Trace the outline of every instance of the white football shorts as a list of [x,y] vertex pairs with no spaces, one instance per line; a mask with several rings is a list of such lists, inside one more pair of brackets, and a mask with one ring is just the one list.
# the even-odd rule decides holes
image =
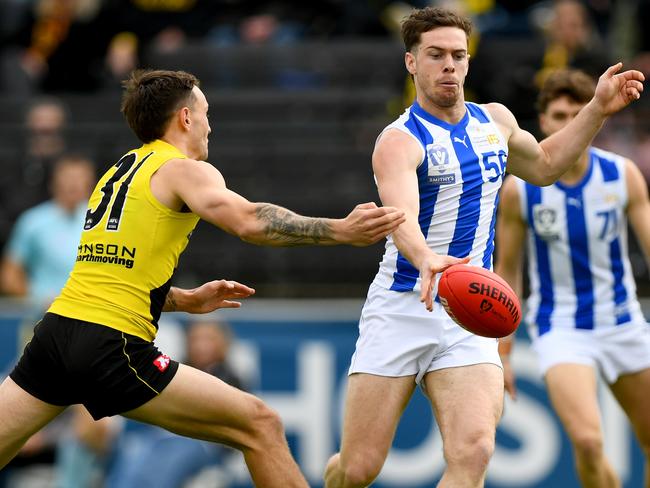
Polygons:
[[590,330],[578,329],[553,329],[539,337],[533,338],[532,347],[539,357],[539,368],[542,375],[552,366],[563,363],[574,363],[588,365],[598,369],[606,381],[610,384],[614,383],[620,376],[650,368],[650,327],[646,324],[634,324],[630,323],[611,328]]
[[490,363],[502,367],[497,348],[498,343],[496,339],[486,338],[475,335],[458,326],[447,314],[441,304],[434,302],[434,308],[432,312],[427,311],[424,304],[419,301],[419,292],[397,292],[383,288],[373,283],[369,288],[368,295],[361,314],[359,325],[359,336],[348,374],[367,373],[381,376],[396,377],[415,375],[415,380],[418,385],[425,374],[440,369],[486,363]]

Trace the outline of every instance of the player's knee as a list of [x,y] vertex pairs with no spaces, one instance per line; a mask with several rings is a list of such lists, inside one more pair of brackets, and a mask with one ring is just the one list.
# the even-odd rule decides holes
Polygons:
[[370,485],[379,474],[381,469],[367,463],[357,464],[348,466],[344,468],[345,479],[348,486],[357,487],[365,487]]
[[254,433],[255,438],[260,439],[265,442],[275,443],[279,441],[284,443],[284,428],[280,417],[278,413],[267,405],[260,399],[253,397],[252,413],[250,419],[251,429]]
[[603,454],[603,440],[602,435],[598,432],[593,431],[589,432],[578,433],[573,439],[574,447],[578,456],[584,460],[599,460]]
[[495,448],[494,434],[486,433],[482,433],[470,436],[458,442],[452,443],[445,446],[444,451],[445,459],[450,466],[457,466],[468,472],[484,473]]
[[343,472],[347,486],[362,487],[368,486],[379,474],[384,462],[384,457],[377,453],[360,452],[351,459],[344,461],[340,460],[340,468]]

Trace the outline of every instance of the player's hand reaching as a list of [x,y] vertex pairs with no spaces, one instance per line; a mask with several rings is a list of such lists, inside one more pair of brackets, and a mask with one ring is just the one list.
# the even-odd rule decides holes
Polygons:
[[435,276],[454,264],[464,264],[469,262],[469,257],[461,258],[445,255],[441,255],[431,252],[429,256],[422,261],[420,265],[421,290],[420,301],[424,303],[427,310],[432,312],[433,308],[433,288],[435,281]]
[[645,78],[642,72],[635,70],[630,70],[619,73],[623,63],[618,63],[608,68],[599,78],[594,97],[594,102],[598,104],[604,115],[608,116],[622,109],[632,102],[640,98],[642,92],[644,87],[643,82]]
[[235,281],[221,280],[214,280],[206,283],[194,289],[183,289],[172,287],[168,293],[163,311],[182,311],[197,314],[208,313],[221,308],[239,308],[242,304],[235,300],[249,297],[255,293],[254,289]]
[[357,205],[348,216],[341,220],[341,228],[337,230],[338,238],[339,242],[356,246],[368,246],[384,238],[395,230],[401,224],[405,221],[405,212],[394,207],[379,207],[373,202],[369,202]]

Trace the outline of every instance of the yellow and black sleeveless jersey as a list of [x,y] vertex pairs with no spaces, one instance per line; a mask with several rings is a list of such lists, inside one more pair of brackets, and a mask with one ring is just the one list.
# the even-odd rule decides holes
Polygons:
[[187,245],[189,237],[200,218],[194,214],[173,211],[155,199],[150,188],[150,180],[153,173],[170,159],[187,157],[173,146],[159,139],[128,153],[102,176],[91,196],[74,268],[63,290],[50,307],[49,311],[66,317],[101,324],[152,341],[157,331],[157,325],[180,255]]

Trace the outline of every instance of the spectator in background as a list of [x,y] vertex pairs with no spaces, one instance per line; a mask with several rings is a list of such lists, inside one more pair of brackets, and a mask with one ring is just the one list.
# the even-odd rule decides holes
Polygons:
[[[11,229],[19,215],[24,211],[46,200],[49,194],[48,186],[55,161],[67,151],[67,144],[64,134],[68,117],[67,108],[60,99],[52,97],[36,98],[26,109],[24,117],[24,137],[22,144],[16,157],[3,161],[3,170],[0,174],[0,245],[4,247]],[[16,146],[21,146],[19,141]]]
[[75,405],[68,411],[63,414],[66,418],[66,429],[57,439],[55,463],[57,488],[86,488],[103,486],[104,473],[106,464],[111,457],[113,445],[121,424],[120,419],[108,417],[95,421],[82,405]]
[[28,210],[19,217],[6,248],[0,267],[0,289],[8,295],[28,298],[37,308],[46,307],[59,292],[65,283],[76,258],[76,249],[83,226],[87,201],[95,182],[95,170],[92,162],[80,156],[68,155],[62,157],[55,163],[50,183],[52,199]]
[[612,62],[610,54],[592,20],[591,12],[584,3],[577,0],[555,0],[544,2],[496,1],[493,11],[478,14],[480,23],[486,30],[481,34],[465,87],[465,98],[481,103],[494,101],[506,105],[517,118],[523,129],[534,133],[537,129],[536,121],[537,116],[533,102],[546,76],[555,69],[571,67],[582,70],[597,78]]
[[58,157],[65,150],[65,140],[63,134],[67,121],[67,108],[60,99],[53,97],[43,97],[35,100],[27,109],[24,122],[27,130],[26,149],[26,156],[48,161]]
[[[216,15],[223,10],[229,11],[238,8],[239,0],[179,0],[163,2],[156,0],[105,0],[102,12],[102,23],[113,27],[112,35],[113,43],[116,35],[124,39],[124,34],[133,35],[136,42],[135,46],[138,50],[138,58],[150,45],[165,52],[172,52],[180,48],[190,40],[202,39],[212,26]],[[122,47],[128,48],[133,47],[123,43]],[[110,45],[111,50],[116,46]]]
[[105,74],[103,78],[103,88],[108,91],[117,91],[121,90],[121,82],[129,73],[137,68],[139,64],[138,45],[138,40],[136,35],[130,32],[122,32],[113,37],[109,46],[104,66]]
[[20,50],[14,62],[16,69],[21,71],[34,91],[57,92],[66,91],[85,92],[94,91],[101,83],[101,68],[108,44],[115,30],[115,26],[102,20],[103,2],[99,0],[34,0],[20,27],[16,29],[11,40]]
[[541,68],[537,75],[537,83],[540,87],[548,74],[555,69],[572,67],[581,70],[594,77],[598,77],[612,63],[606,47],[595,28],[589,12],[583,3],[577,0],[555,0],[549,21],[545,28],[546,46],[543,57]]
[[[112,462],[112,468],[107,477],[107,488],[136,488],[148,486],[159,488],[176,488],[181,486],[204,469],[222,465],[225,457],[236,453],[224,446],[176,435],[158,427],[127,420],[124,430],[114,452],[116,457]],[[218,319],[210,319],[206,317],[192,322],[188,326],[186,340],[186,364],[211,374],[232,386],[242,389],[243,381],[227,360],[232,340],[232,333],[228,324]],[[228,473],[221,468],[219,478],[220,486],[225,486],[228,482]],[[88,421],[93,422],[89,416]]]
[[[61,157],[54,163],[50,184],[52,199],[24,212],[17,221],[5,250],[0,266],[0,290],[7,295],[27,298],[34,308],[33,312],[40,314],[62,288],[75,261],[77,246],[83,226],[87,201],[95,181],[95,170],[92,162],[80,156],[67,155]],[[38,465],[50,465],[53,461],[57,443],[69,425],[69,417],[62,416],[32,437],[15,460],[8,467],[7,473],[0,481],[0,487],[18,474],[25,476],[35,476],[22,469]],[[32,114],[31,122],[37,130],[33,145],[34,153],[41,156],[53,154],[61,149],[62,143],[50,129],[59,125],[59,106],[44,104],[35,109],[42,115]],[[28,314],[28,321],[31,327],[31,314]]]
[[208,39],[217,45],[244,44],[285,44],[294,42],[304,38],[318,38],[333,35],[341,24],[342,9],[348,2],[341,4],[327,0],[314,0],[310,2],[295,0],[267,0],[256,2],[230,2],[230,9],[219,9],[213,19],[213,24],[208,33]]
[[201,370],[209,373],[236,388],[243,389],[243,381],[228,361],[228,356],[232,340],[232,332],[228,324],[221,320],[196,320],[189,325],[187,335],[187,360],[189,364]]
[[22,205],[31,206],[41,202],[47,198],[48,192],[48,185],[54,163],[67,150],[67,144],[64,133],[68,122],[68,109],[60,99],[54,97],[38,98],[28,107],[25,117],[25,136],[24,157],[18,172],[22,176],[19,181],[21,202],[16,202],[17,209]]

